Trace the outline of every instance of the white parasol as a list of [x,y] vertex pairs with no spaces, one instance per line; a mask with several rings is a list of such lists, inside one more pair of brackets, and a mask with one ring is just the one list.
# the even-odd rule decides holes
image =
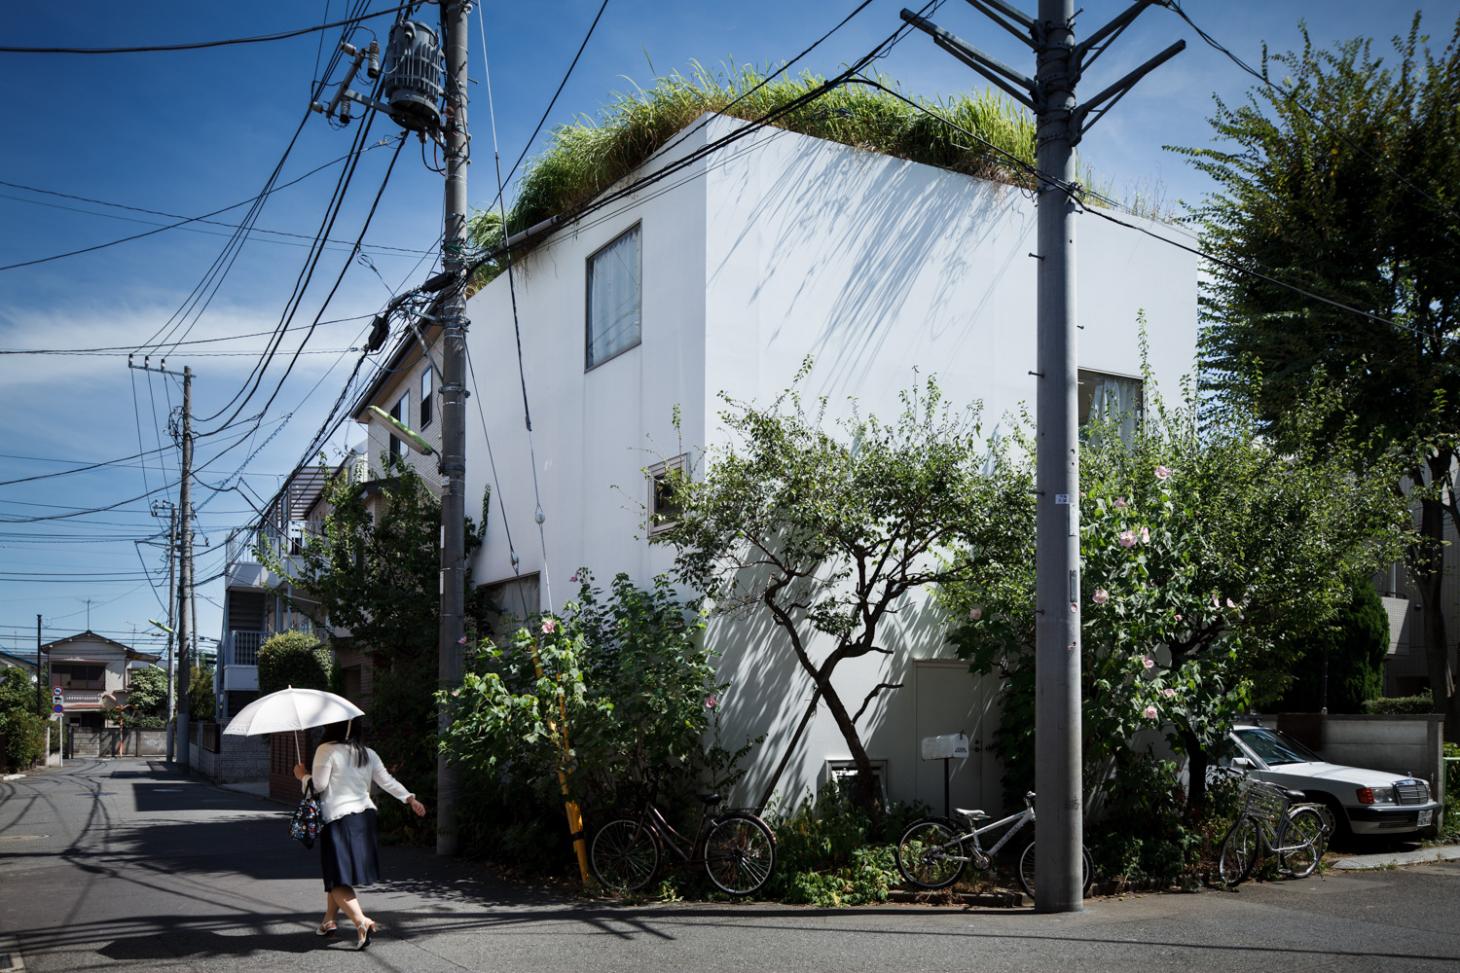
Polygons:
[[[362,717],[364,712],[344,697],[325,691],[289,687],[260,698],[244,707],[229,723],[222,733],[247,736],[296,731]],[[296,735],[296,753],[300,750]]]

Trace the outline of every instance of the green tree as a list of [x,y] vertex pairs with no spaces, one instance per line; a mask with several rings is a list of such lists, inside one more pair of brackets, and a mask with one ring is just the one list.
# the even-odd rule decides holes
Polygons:
[[763,408],[728,399],[720,418],[731,435],[731,445],[711,451],[702,480],[671,473],[680,514],[676,525],[650,538],[675,548],[678,575],[692,588],[706,593],[720,611],[765,613],[780,634],[770,645],[792,656],[813,687],[811,706],[825,705],[838,728],[858,771],[853,796],[868,809],[880,800],[856,719],[878,693],[899,688],[899,684],[880,684],[854,709],[842,698],[835,674],[843,663],[875,653],[891,655],[887,628],[907,597],[933,585],[954,581],[968,570],[964,562],[942,557],[960,545],[1008,529],[995,513],[1014,500],[999,493],[1005,483],[984,476],[977,409],[955,410],[946,404],[935,381],[902,393],[903,410],[893,422],[854,415],[834,431],[823,428],[824,400],[809,412],[794,388]]
[[1349,599],[1330,624],[1317,629],[1301,641],[1298,655],[1292,667],[1293,680],[1279,702],[1281,709],[1298,712],[1317,712],[1325,706],[1332,713],[1362,713],[1364,701],[1383,695],[1383,664],[1389,648],[1389,619],[1381,598],[1369,578],[1361,577],[1351,583]]
[[45,745],[45,719],[37,714],[36,691],[29,673],[19,668],[0,669],[0,764],[7,772],[27,769],[41,759]]
[[167,673],[154,665],[131,670],[128,679],[128,709],[137,717],[159,717],[165,714],[167,692]]
[[[1296,405],[1316,376],[1333,380],[1365,433],[1382,447],[1401,445],[1409,454],[1395,487],[1418,486],[1420,536],[1406,554],[1409,571],[1425,607],[1423,635],[1435,707],[1448,713],[1447,734],[1460,740],[1460,697],[1448,647],[1443,584],[1443,537],[1446,517],[1460,529],[1460,503],[1454,490],[1460,443],[1454,412],[1460,398],[1460,155],[1460,22],[1442,50],[1432,53],[1417,14],[1407,35],[1396,40],[1395,58],[1385,63],[1362,38],[1317,51],[1305,33],[1301,50],[1269,57],[1263,66],[1291,95],[1259,86],[1238,106],[1218,102],[1211,122],[1220,147],[1180,149],[1220,187],[1194,213],[1203,225],[1203,246],[1221,259],[1203,280],[1202,380],[1219,406],[1239,410],[1253,404],[1263,422],[1273,426]],[[1258,274],[1292,283],[1357,309],[1356,314],[1277,286]]]
[[[1084,723],[1087,790],[1104,780],[1117,753],[1139,729],[1163,727],[1190,762],[1191,807],[1198,814],[1204,806],[1206,766],[1235,716],[1249,710],[1258,688],[1286,686],[1299,636],[1331,621],[1351,598],[1350,578],[1385,564],[1407,541],[1408,508],[1392,489],[1393,461],[1361,467],[1352,437],[1328,421],[1326,407],[1297,410],[1282,430],[1290,449],[1277,451],[1251,418],[1217,427],[1202,424],[1195,401],[1169,412],[1158,399],[1128,443],[1115,425],[1091,431],[1081,449],[1081,587]],[[963,578],[944,582],[943,598],[961,621],[952,638],[957,648],[981,672],[1000,672],[1011,681],[999,742],[1010,784],[1022,790],[1032,780],[1034,667],[1033,504],[1025,499],[1012,507],[993,543],[971,543],[959,559],[967,566]],[[1009,481],[1004,494],[1028,498],[1034,485],[1025,450],[1002,450],[995,476]]]
[[326,690],[330,687],[333,668],[333,659],[329,649],[310,633],[303,631],[289,631],[273,635],[260,646],[258,654],[258,669],[259,691],[264,694],[275,692],[290,686],[296,688]]
[[212,721],[216,714],[216,701],[214,693],[214,669],[211,665],[195,663],[191,665],[188,695],[189,718],[195,721]]

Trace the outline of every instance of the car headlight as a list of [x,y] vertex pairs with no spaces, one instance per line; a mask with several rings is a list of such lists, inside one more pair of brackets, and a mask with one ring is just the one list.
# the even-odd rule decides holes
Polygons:
[[1359,803],[1364,805],[1381,804],[1394,804],[1394,791],[1392,787],[1379,787],[1375,788],[1361,787],[1356,790],[1356,795]]

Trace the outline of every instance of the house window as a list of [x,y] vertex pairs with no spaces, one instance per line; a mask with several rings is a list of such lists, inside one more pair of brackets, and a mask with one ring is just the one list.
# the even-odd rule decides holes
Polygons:
[[83,690],[105,690],[105,665],[88,665],[62,664],[52,666],[53,677],[64,688]]
[[[390,416],[403,424],[409,424],[409,391],[403,394],[390,411]],[[403,459],[406,451],[404,442],[392,433],[389,439],[389,454],[392,459]]]
[[1123,440],[1128,443],[1133,439],[1143,411],[1143,383],[1141,379],[1081,369],[1078,373],[1078,419],[1081,429],[1093,421],[1107,421],[1115,423]]
[[[858,773],[855,762],[849,759],[827,759],[826,764],[826,780],[828,784],[836,784],[844,790],[849,790],[853,785]],[[883,803],[887,802],[886,780],[887,776],[887,760],[871,760],[875,789],[881,796]]]
[[588,258],[587,281],[586,371],[638,345],[641,337],[641,226],[636,225]]
[[421,376],[420,391],[420,413],[419,428],[424,429],[432,423],[434,417],[433,384],[433,371],[428,360],[426,369]]
[[510,640],[513,634],[541,611],[538,574],[533,573],[482,586],[479,590],[480,595],[482,634],[500,645]]
[[648,526],[651,535],[671,528],[678,522],[682,509],[676,497],[676,490],[680,478],[686,475],[687,468],[686,457],[682,455],[646,469],[648,492]]

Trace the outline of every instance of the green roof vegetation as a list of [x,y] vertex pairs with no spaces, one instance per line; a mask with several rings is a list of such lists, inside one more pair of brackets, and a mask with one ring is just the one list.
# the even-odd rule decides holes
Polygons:
[[[716,112],[752,121],[820,86],[825,79],[811,74],[774,79],[737,103],[730,103],[763,82],[767,74],[746,66],[727,74],[715,74],[696,64],[689,77],[677,72],[658,79],[652,87],[618,95],[595,119],[587,116],[557,129],[547,150],[533,162],[520,182],[516,200],[506,215],[510,234],[583,205],[629,175],[703,113]],[[848,83],[777,119],[777,127],[859,148],[1029,189],[1034,182],[1029,173],[1002,153],[1033,167],[1036,142],[1035,125],[1027,113],[1008,99],[987,92],[934,101],[914,99],[980,136],[997,148],[982,144],[884,91],[865,85]],[[472,217],[473,244],[487,249],[502,241],[501,217],[495,212],[481,212]],[[484,266],[476,283],[479,287],[498,273],[498,267]]]

